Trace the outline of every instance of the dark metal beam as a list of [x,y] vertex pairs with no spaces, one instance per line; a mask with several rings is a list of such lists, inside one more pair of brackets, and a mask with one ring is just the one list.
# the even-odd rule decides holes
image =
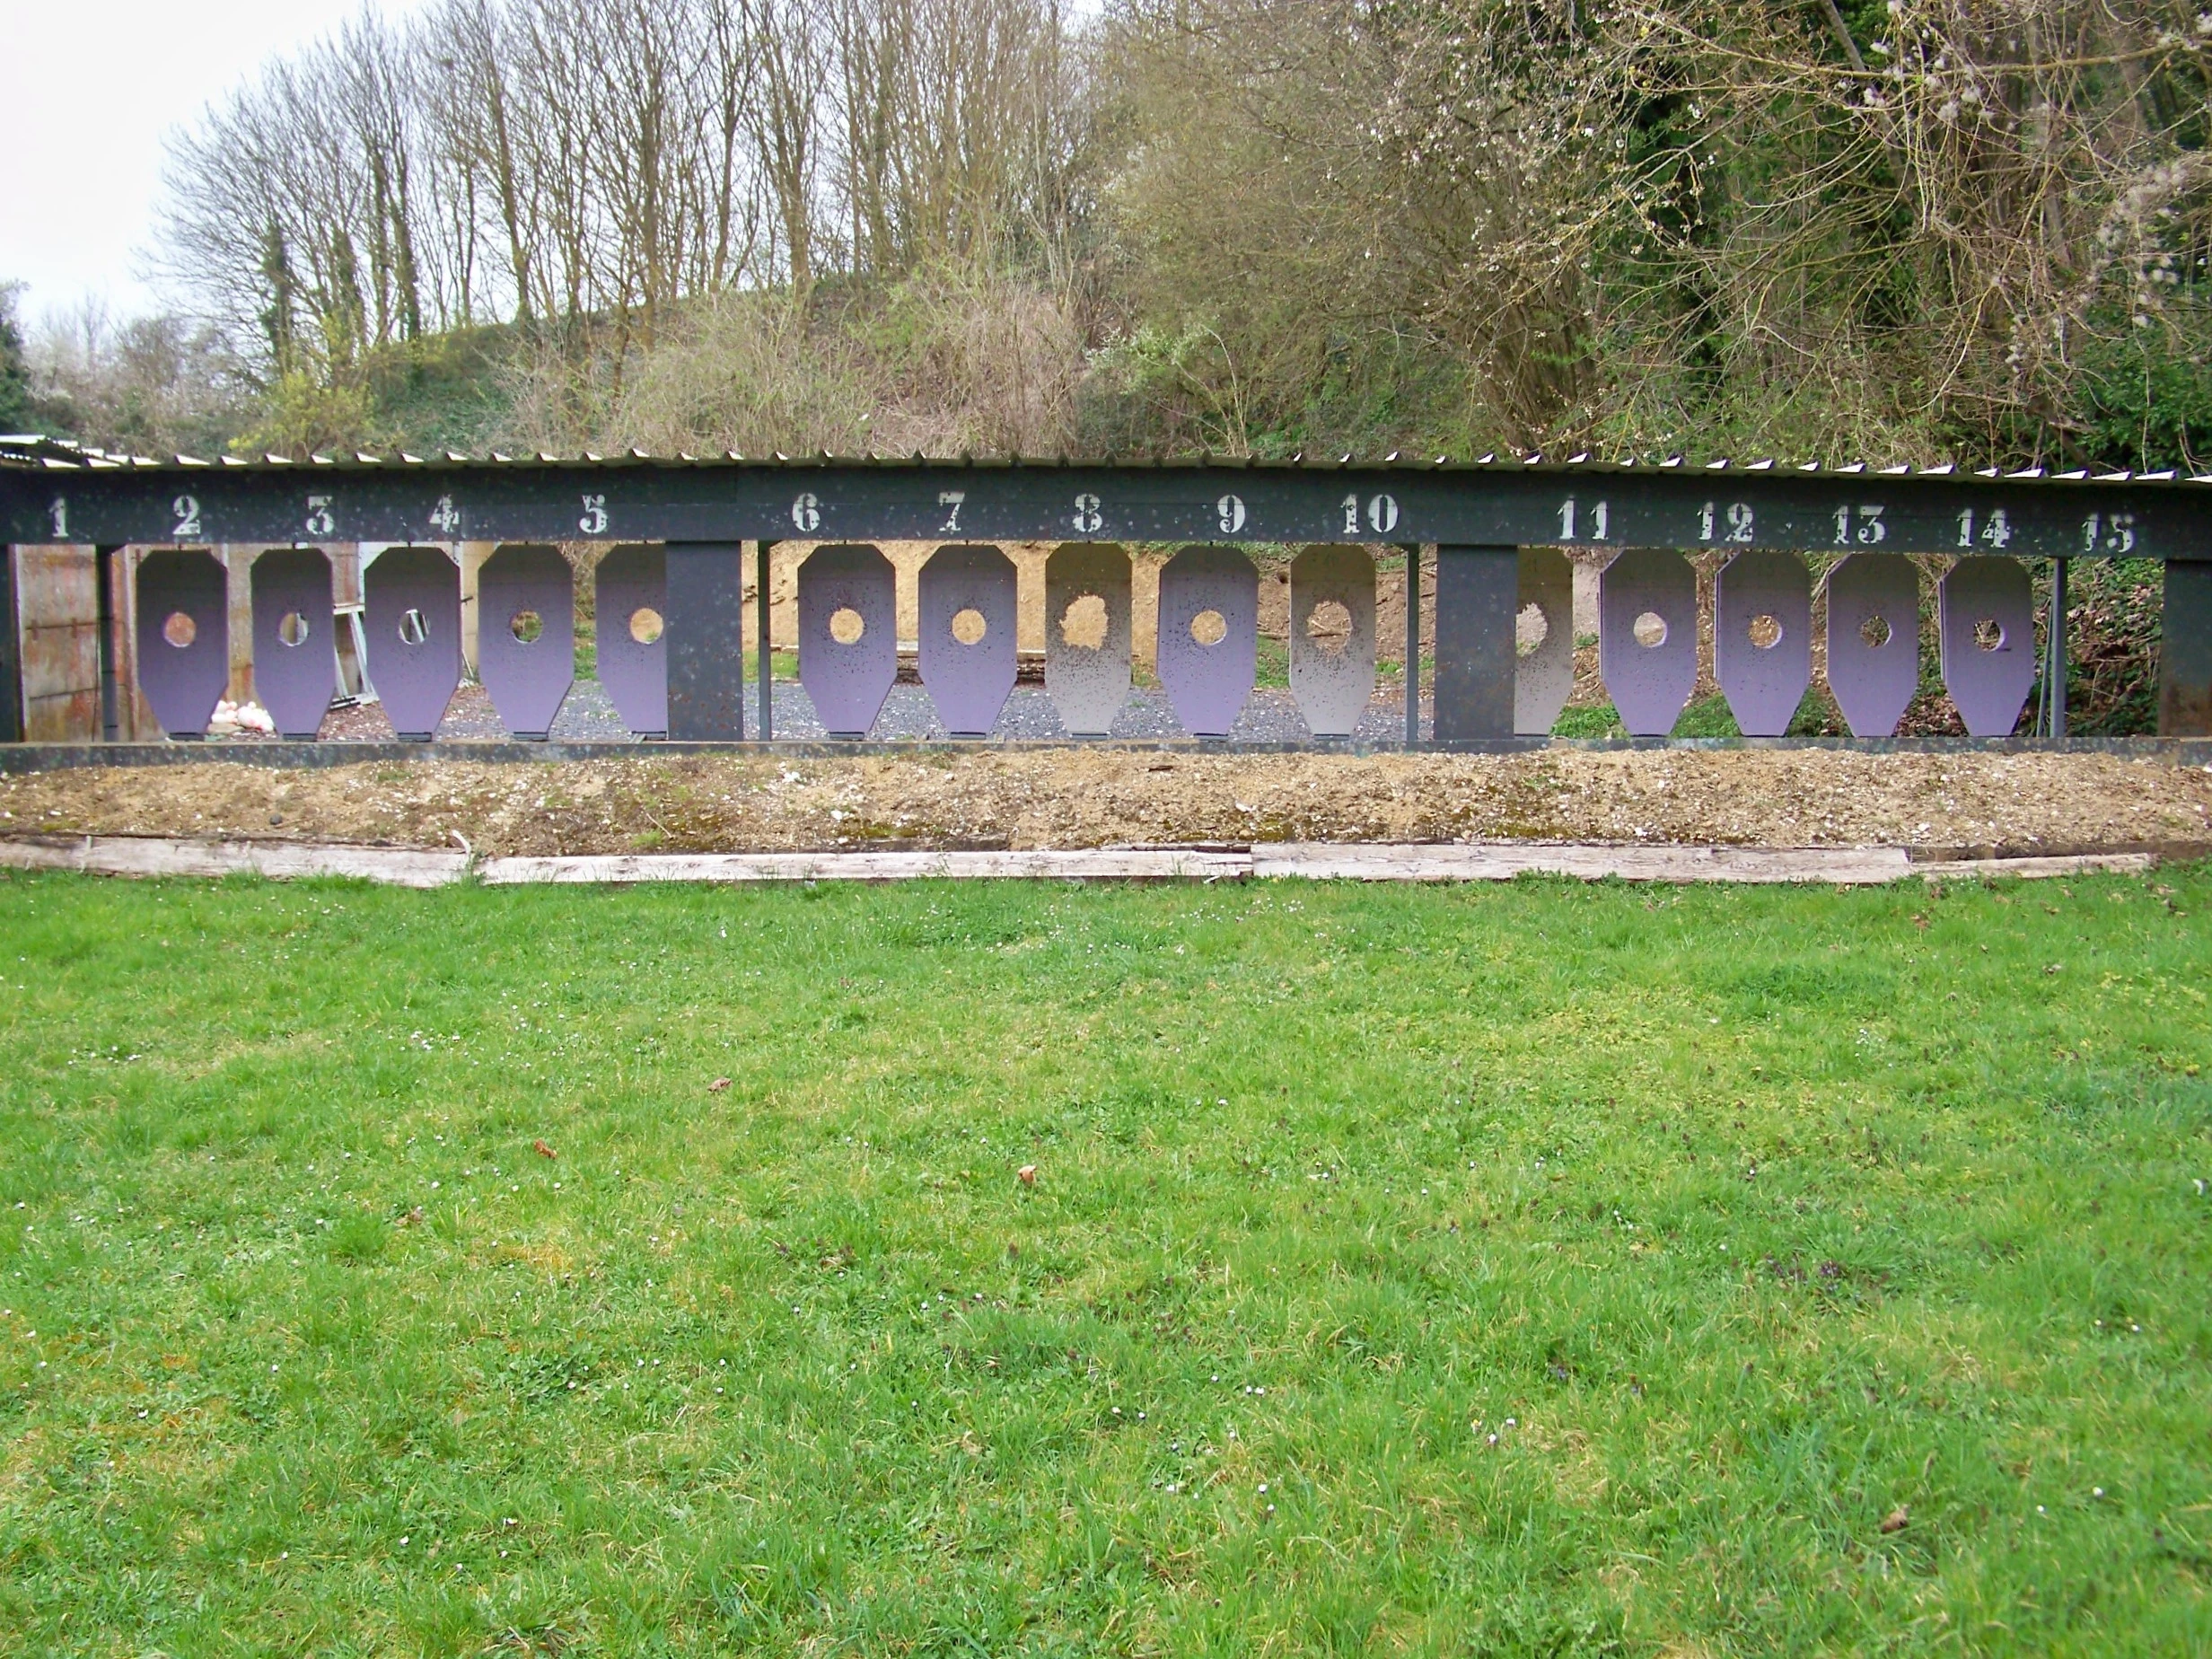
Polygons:
[[1435,543],[1653,548],[2212,558],[2212,492],[2192,482],[1742,469],[1502,465],[1462,467],[1146,466],[727,462],[692,465],[632,461],[219,467],[0,468],[0,540],[153,545],[313,541],[735,541],[780,539]]
[[2212,737],[2212,562],[2176,560],[2166,565],[2161,632],[2161,675],[2158,734],[2171,737]]

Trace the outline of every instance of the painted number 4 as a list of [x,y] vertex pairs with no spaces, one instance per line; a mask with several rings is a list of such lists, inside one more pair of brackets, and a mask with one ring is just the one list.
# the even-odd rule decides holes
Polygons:
[[452,495],[441,496],[429,515],[428,522],[433,530],[450,535],[459,530],[461,518]]

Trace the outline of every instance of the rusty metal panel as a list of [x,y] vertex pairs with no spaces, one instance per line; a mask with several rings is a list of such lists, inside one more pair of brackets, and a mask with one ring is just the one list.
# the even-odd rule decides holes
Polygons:
[[173,738],[200,738],[229,682],[227,575],[220,561],[207,549],[163,549],[145,553],[137,565],[136,602],[138,682],[162,729]]
[[1065,727],[1074,735],[1106,736],[1127,699],[1131,685],[1133,578],[1130,560],[1124,548],[1110,543],[1072,543],[1057,547],[1048,557],[1046,575],[1046,687]]
[[1917,693],[1919,672],[1919,594],[1918,568],[1904,555],[1854,553],[1832,566],[1826,579],[1826,674],[1829,687],[1853,734],[1861,737],[1890,737]]
[[664,549],[666,696],[670,738],[689,741],[734,741],[743,739],[743,619],[742,542],[669,542]]
[[1226,736],[1249,698],[1256,680],[1259,574],[1245,553],[1234,547],[1198,545],[1183,548],[1160,571],[1155,672],[1185,731],[1198,736]]
[[[1509,546],[1444,545],[1437,549],[1433,736],[1439,741],[1492,741],[1513,736],[1517,664],[1516,624],[1520,564],[1518,549]],[[1409,697],[1418,686],[1409,664],[1408,684]]]
[[329,557],[318,547],[268,549],[250,566],[254,690],[282,738],[312,739],[318,735],[337,686],[338,665],[334,639],[334,572]]
[[2026,568],[2018,559],[2002,557],[1976,557],[1961,559],[1938,584],[1938,611],[1942,678],[1971,736],[2008,736],[2014,732],[2034,679],[2036,665],[2032,587]]
[[390,547],[375,557],[364,574],[366,629],[369,645],[368,672],[397,736],[410,740],[432,739],[459,684],[462,671],[460,571],[450,555],[437,547]]
[[800,678],[826,731],[833,737],[865,738],[878,715],[897,676],[896,573],[889,559],[875,547],[863,544],[832,544],[815,548],[800,566],[798,579]]
[[574,681],[574,568],[556,547],[511,544],[499,547],[481,565],[478,573],[478,675],[508,731],[519,739],[546,739]]
[[2212,562],[2176,559],[2165,565],[2161,636],[2160,694],[2158,733],[2163,736],[2212,736]]
[[661,547],[632,544],[611,549],[596,566],[594,601],[597,677],[632,733],[658,736],[669,731],[669,691],[665,628],[668,601],[665,554]]
[[984,736],[992,731],[1017,679],[1017,573],[1012,561],[997,548],[980,544],[939,547],[921,567],[917,585],[918,672],[942,724],[954,736]]
[[1669,733],[1696,686],[1698,611],[1696,573],[1680,552],[1641,547],[1622,551],[1601,574],[1599,588],[1600,662],[1603,681],[1628,734],[1661,737]]
[[1372,697],[1375,680],[1376,576],[1374,557],[1364,546],[1324,544],[1306,547],[1291,564],[1288,627],[1290,689],[1312,733],[1322,736],[1352,735]]
[[1551,731],[1572,692],[1575,660],[1574,566],[1565,553],[1554,549],[1529,548],[1519,549],[1515,630],[1517,665],[1514,688],[1514,729],[1516,735],[1546,735]]
[[1785,736],[1811,680],[1811,576],[1801,557],[1789,553],[1748,552],[1735,555],[1716,576],[1714,628],[1716,675],[1741,732],[1747,736]]

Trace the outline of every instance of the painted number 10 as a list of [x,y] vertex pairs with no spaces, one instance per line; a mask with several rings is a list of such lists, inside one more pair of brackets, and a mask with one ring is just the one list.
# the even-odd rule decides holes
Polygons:
[[[1366,501],[1365,511],[1367,526],[1377,534],[1388,534],[1396,529],[1400,520],[1400,505],[1392,496],[1382,493]],[[1361,504],[1356,495],[1347,495],[1340,505],[1344,515],[1343,527],[1347,535],[1357,535],[1361,529]]]

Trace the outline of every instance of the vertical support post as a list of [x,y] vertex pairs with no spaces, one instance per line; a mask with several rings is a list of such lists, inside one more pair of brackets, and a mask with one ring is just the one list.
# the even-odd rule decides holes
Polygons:
[[1439,546],[1435,610],[1436,668],[1434,698],[1434,735],[1437,741],[1487,741],[1514,737],[1517,658],[1515,631],[1519,576],[1518,548],[1511,546]]
[[14,548],[0,543],[0,742],[15,743],[23,740],[21,641],[14,566]]
[[2212,737],[2212,561],[2174,559],[2165,564],[2161,637],[2161,662],[2158,734],[2164,736]]
[[103,742],[115,742],[118,736],[118,702],[117,677],[117,613],[114,587],[117,547],[101,546],[94,549],[98,615],[98,655],[101,735]]
[[2045,728],[2048,737],[2063,740],[2067,736],[2067,719],[2066,700],[2067,588],[2068,559],[2056,557],[2052,561],[2045,671]]
[[667,612],[664,619],[670,739],[680,741],[740,741],[743,738],[742,583],[743,543],[670,542],[665,549]]
[[[1404,725],[1405,742],[1410,747],[1420,742],[1419,665],[1421,630],[1421,549],[1418,543],[1406,546],[1407,570],[1405,654],[1404,658],[1405,719]],[[1439,575],[1441,594],[1442,553],[1439,557]],[[1435,735],[1443,735],[1440,726]]]
[[760,742],[771,741],[773,734],[772,705],[772,657],[770,575],[772,541],[762,540],[756,543],[756,607],[758,645],[758,733]]

